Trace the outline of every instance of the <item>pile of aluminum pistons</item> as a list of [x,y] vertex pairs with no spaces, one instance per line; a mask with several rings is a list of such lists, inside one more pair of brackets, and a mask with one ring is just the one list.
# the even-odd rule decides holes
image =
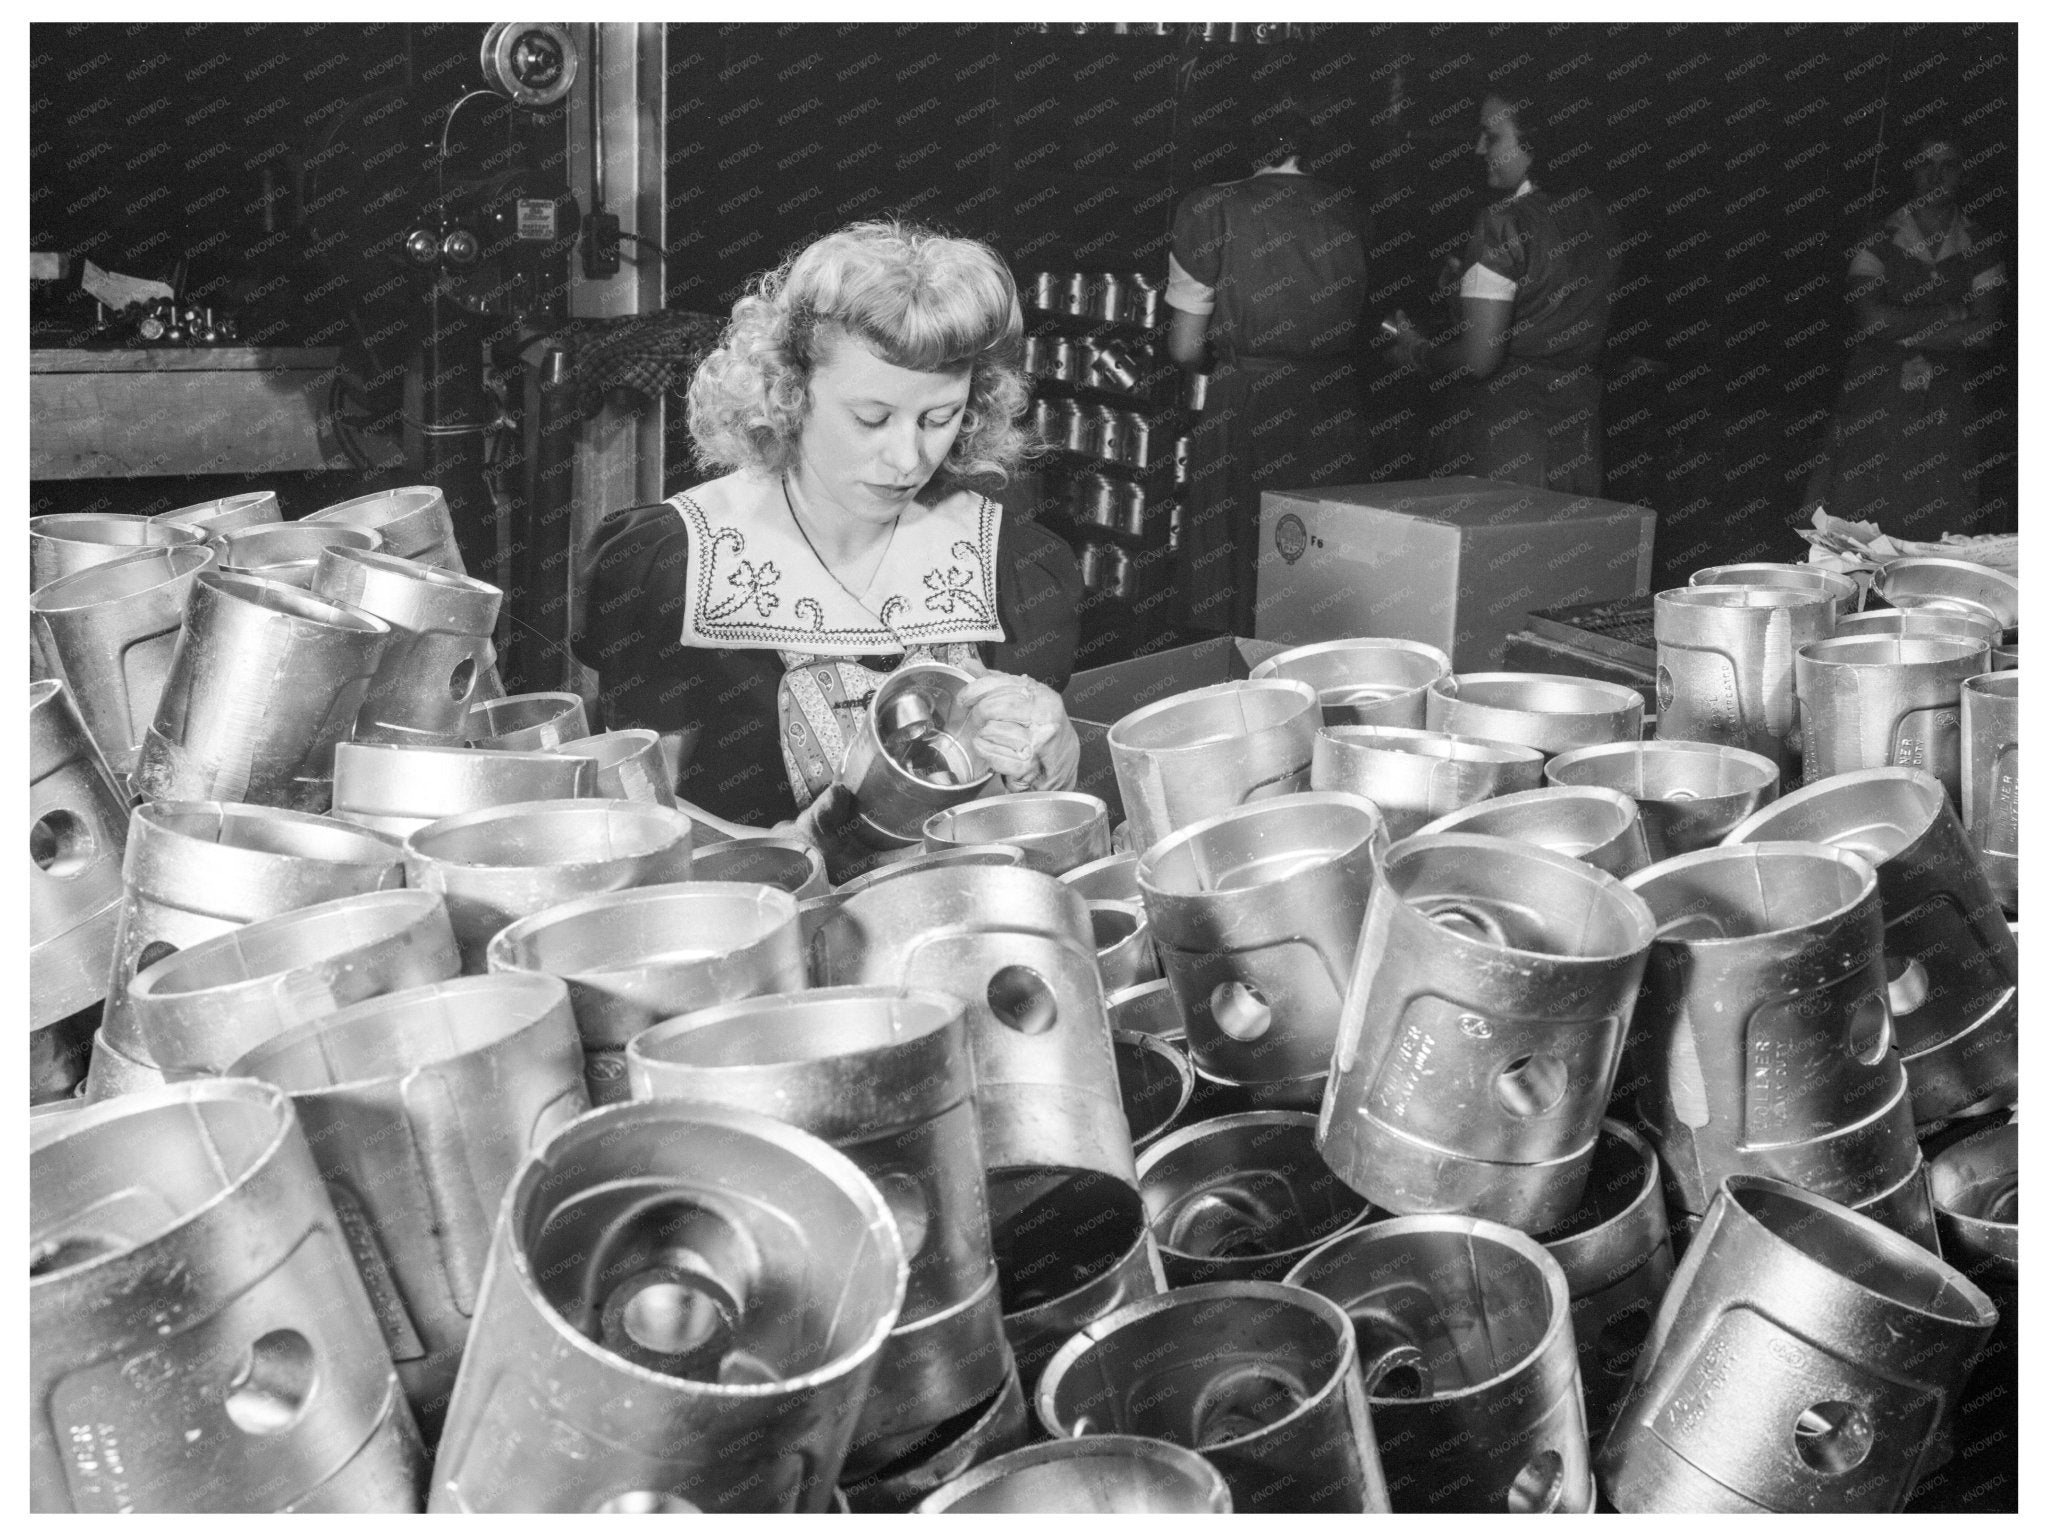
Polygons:
[[278,525],[274,498],[233,498],[153,519],[36,520],[32,609],[31,1498],[36,1511],[969,1512],[1857,1511],[1970,1506],[1961,1472],[2016,1432],[2017,705],[2012,578],[1952,561],[1898,561],[1874,585],[1796,565],[1726,569],[1656,599],[1660,697],[1572,676],[1465,672],[1416,642],[1362,637],[1284,652],[1244,679],[1158,698],[1108,730],[1123,820],[1088,793],[1003,793],[962,730],[954,668],[906,663],[874,697],[842,769],[874,867],[834,887],[817,848],[680,803],[653,732],[592,732],[574,694],[501,695],[489,643],[499,594],[461,574],[438,493],[421,486]]

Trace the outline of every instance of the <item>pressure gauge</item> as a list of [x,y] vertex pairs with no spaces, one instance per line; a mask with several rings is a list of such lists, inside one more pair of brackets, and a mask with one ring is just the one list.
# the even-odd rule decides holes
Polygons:
[[565,27],[554,23],[526,22],[497,22],[488,29],[481,44],[480,61],[486,85],[528,109],[553,106],[566,97],[576,77],[579,57],[577,48]]

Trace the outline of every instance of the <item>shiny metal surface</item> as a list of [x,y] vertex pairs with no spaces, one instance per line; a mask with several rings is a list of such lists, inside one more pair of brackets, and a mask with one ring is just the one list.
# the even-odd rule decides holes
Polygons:
[[2016,1288],[2019,1283],[2018,1187],[2020,1170],[2018,1125],[2010,1122],[1978,1132],[1943,1149],[1929,1162],[1929,1185],[1945,1258],[1985,1287]]
[[1440,817],[1420,828],[1420,835],[1459,834],[1499,837],[1564,854],[1618,877],[1630,876],[1653,862],[1648,836],[1638,802],[1618,790],[1596,785],[1554,785],[1544,788],[1491,797]]
[[1162,970],[1171,983],[1186,1023],[1189,1053],[1200,1069],[1232,1082],[1275,1082],[1327,1069],[1372,884],[1375,857],[1387,847],[1386,831],[1372,802],[1345,793],[1305,791],[1237,808],[1178,830],[1151,847],[1139,862],[1138,879]]
[[425,1457],[371,1307],[289,1099],[273,1086],[240,1079],[172,1085],[61,1117],[30,1154],[30,1506],[34,1511],[214,1513],[339,1509],[368,1514],[417,1511]]
[[195,577],[213,566],[214,552],[200,545],[143,549],[55,580],[30,595],[31,625],[52,668],[47,675],[64,678],[86,727],[110,769],[124,779],[136,768],[144,735],[153,719],[183,621],[185,604]]
[[1168,981],[1162,978],[1108,994],[1105,1000],[1113,1032],[1131,1032],[1177,1042],[1184,1051],[1185,1021]]
[[923,1514],[1023,1514],[1048,1513],[1156,1515],[1232,1513],[1230,1489],[1216,1468],[1197,1453],[1162,1440],[1126,1435],[1090,1435],[1026,1447],[985,1462],[928,1496],[917,1508]]
[[927,852],[994,843],[1012,844],[1024,851],[1026,866],[1056,877],[1109,856],[1110,830],[1106,804],[1095,796],[1073,792],[1034,791],[983,798],[936,812],[924,824],[922,835]]
[[1196,1083],[1193,1071],[1181,1047],[1160,1037],[1132,1030],[1112,1028],[1112,1040],[1120,1092],[1135,1151],[1139,1153],[1177,1129],[1191,1101]]
[[1596,1458],[1603,1493],[1623,1512],[1885,1512],[1902,1508],[1998,1314],[1985,1293],[1941,1259],[1863,1216],[1778,1180],[1737,1174],[1722,1187],[1673,1278],[1616,1421]]
[[1550,755],[1580,747],[1640,739],[1644,712],[1642,696],[1631,687],[1551,673],[1481,672],[1444,676],[1429,685],[1425,725],[1431,731],[1533,747]]
[[437,1437],[470,1327],[501,1197],[528,1152],[589,1107],[579,1045],[565,985],[558,978],[509,973],[439,982],[392,992],[284,1031],[236,1060],[226,1075],[269,1082],[290,1095],[417,1421],[430,1438]]
[[373,614],[392,626],[392,635],[355,723],[354,740],[454,744],[461,742],[468,709],[496,661],[492,638],[503,594],[496,587],[402,557],[336,546],[320,555],[311,587],[314,592]]
[[202,535],[194,528],[154,524],[150,519],[129,514],[61,513],[28,518],[29,548],[29,586],[31,593],[59,578],[136,552],[139,548],[188,546],[203,543]]
[[1704,568],[1693,573],[1687,584],[1696,587],[1736,585],[1821,592],[1835,602],[1838,617],[1846,617],[1860,610],[1863,604],[1864,588],[1857,580],[1846,574],[1807,564],[1764,562],[1750,562]]
[[835,887],[836,894],[846,896],[901,877],[929,869],[983,867],[1020,868],[1029,867],[1025,851],[1014,844],[990,843],[963,846],[922,853],[915,853],[882,864]]
[[1877,577],[1876,589],[1894,608],[1956,612],[1972,616],[1987,612],[2002,629],[2020,622],[2020,588],[2017,574],[1958,559],[1915,556],[1889,562]]
[[343,741],[335,749],[331,814],[336,818],[401,839],[432,822],[486,808],[535,801],[595,796],[597,766],[566,754],[544,751],[488,751],[467,747]]
[[1358,1358],[1392,1508],[1397,1513],[1588,1513],[1593,1509],[1594,1490],[1566,1278],[1554,1257],[1526,1235],[1496,1223],[1451,1214],[1389,1219],[1329,1241],[1293,1268],[1286,1281],[1337,1302],[1354,1323]]
[[2019,841],[2020,715],[2017,666],[1964,680],[1961,693],[1961,755],[1959,767],[1960,801],[1966,833],[1993,891],[2007,910],[2017,912],[2019,896],[2020,845]]
[[1154,949],[1149,920],[1142,903],[1135,901],[1090,901],[1088,910],[1096,951],[1097,967],[1105,996],[1160,977],[1160,966]]
[[1655,914],[1658,931],[1631,1027],[1630,1056],[1639,1078],[1633,1108],[1658,1148],[1676,1208],[1702,1214],[1723,1178],[1737,1174],[1766,1174],[1870,1213],[1931,1248],[1933,1234],[1905,1069],[1893,1047],[1877,876],[1869,861],[1849,849],[1804,842],[1755,842],[1695,852],[1654,866],[1627,882]]
[[796,838],[763,837],[731,840],[693,848],[692,878],[706,881],[759,882],[788,892],[802,902],[824,895],[831,889],[821,852],[813,845]]
[[610,731],[566,741],[551,749],[559,754],[592,759],[596,769],[596,794],[609,798],[641,801],[673,808],[677,803],[669,770],[661,751],[659,734],[646,728]]
[[686,1011],[747,997],[800,990],[807,985],[796,901],[790,894],[758,883],[692,881],[580,898],[515,921],[492,939],[486,955],[491,971],[539,971],[566,979],[585,1051],[587,1084],[596,1105],[624,1100],[630,1093],[623,1049],[640,1030]]
[[581,897],[691,879],[692,823],[679,811],[647,803],[601,799],[526,801],[491,807],[435,821],[410,833],[405,841],[408,887],[442,895],[467,974],[481,974],[487,967],[487,946],[498,932],[516,920]]
[[1801,770],[1800,726],[1794,659],[1800,648],[1835,634],[1840,609],[1834,594],[1811,586],[1697,585],[1656,593],[1653,618],[1657,653],[1658,739],[1699,741],[1745,749],[1772,759],[1789,785]]
[[1388,850],[1381,862],[1344,1007],[1317,1132],[1318,1148],[1333,1170],[1376,1206],[1402,1214],[1456,1212],[1539,1232],[1569,1217],[1581,1200],[1654,928],[1649,908],[1614,877],[1562,854],[1490,836],[1419,834]]
[[1960,798],[1960,691],[1965,679],[1988,670],[1988,647],[1981,641],[1939,637],[1832,639],[1800,648],[1796,660],[1806,783],[1862,768],[1902,766],[1920,767],[1940,780],[1953,801]]
[[1838,620],[1834,632],[1835,638],[1926,635],[1981,639],[1994,646],[2000,643],[2006,628],[1991,614],[1933,607],[1874,609]]
[[1764,755],[1733,747],[1677,739],[1580,749],[1551,758],[1544,771],[1552,785],[1606,787],[1636,801],[1651,862],[1717,844],[1738,823],[1777,797],[1780,777],[1778,766]]
[[942,1487],[991,1458],[1026,1446],[1032,1437],[1032,1423],[1024,1394],[1013,1367],[999,1390],[969,1420],[964,1429],[957,1429],[958,1419],[921,1434],[899,1457],[867,1478],[841,1485],[838,1496],[844,1503],[843,1513],[899,1513],[908,1511]]
[[1059,876],[1062,882],[1071,886],[1088,901],[1128,901],[1141,899],[1136,879],[1136,868],[1141,855],[1135,851],[1110,855],[1076,867]]
[[224,1073],[238,1057],[292,1026],[325,1017],[355,1002],[457,975],[459,959],[443,902],[435,892],[380,890],[306,906],[255,922],[193,945],[140,970],[127,987],[134,1022],[147,1056],[172,1078]]
[[504,696],[472,703],[463,728],[467,746],[488,750],[515,751],[551,751],[566,742],[590,735],[582,698],[572,693],[538,692]]
[[905,1257],[896,1222],[870,1180],[827,1143],[761,1114],[720,1105],[658,1099],[601,1107],[563,1127],[525,1162],[506,1197],[434,1471],[430,1511],[592,1512],[671,1508],[677,1499],[710,1513],[827,1511],[858,1412],[905,1297]]
[[467,575],[445,498],[437,487],[422,485],[372,493],[335,503],[310,515],[304,521],[317,524],[336,523],[378,531],[382,539],[384,553],[422,562],[459,575]]
[[278,497],[274,491],[265,490],[228,496],[199,502],[154,515],[149,519],[153,524],[193,528],[205,535],[230,533],[244,528],[282,522],[282,515]]
[[142,799],[228,800],[321,813],[329,807],[334,749],[349,733],[390,637],[390,626],[368,614],[269,579],[203,571],[194,579],[154,719],[146,732],[133,784]]
[[216,551],[218,569],[225,573],[269,579],[311,591],[324,554],[331,549],[344,549],[370,553],[382,548],[382,537],[373,529],[294,522],[258,525],[224,533],[212,533],[208,541]]
[[1049,1363],[1035,1396],[1039,1419],[1056,1438],[1103,1432],[1149,1436],[1201,1452],[1225,1478],[1238,1511],[1265,1513],[1385,1512],[1389,1506],[1373,1425],[1368,1418],[1352,1326],[1335,1302],[1294,1285],[1243,1281],[1207,1283],[1131,1304],[1081,1329]]
[[1179,693],[1125,715],[1109,728],[1107,741],[1127,819],[1132,849],[1141,853],[1172,832],[1254,800],[1290,794],[1306,787],[1315,731],[1322,721],[1315,688],[1296,680],[1275,678],[1219,684]]
[[1390,638],[1355,638],[1320,642],[1283,651],[1253,666],[1250,676],[1254,681],[1269,677],[1294,678],[1308,683],[1317,690],[1323,723],[1327,727],[1382,725],[1418,729],[1424,726],[1427,686],[1452,672],[1451,659],[1441,650],[1420,642]]
[[1308,787],[1315,791],[1339,791],[1363,796],[1380,809],[1391,841],[1410,835],[1433,819],[1490,797],[1539,788],[1543,782],[1544,753],[1534,748],[1403,727],[1327,725],[1316,733]]
[[884,848],[916,845],[930,816],[982,793],[992,773],[961,733],[966,717],[955,701],[972,678],[960,669],[933,661],[903,664],[876,689],[840,767],[839,777],[857,800],[857,832],[867,843]]

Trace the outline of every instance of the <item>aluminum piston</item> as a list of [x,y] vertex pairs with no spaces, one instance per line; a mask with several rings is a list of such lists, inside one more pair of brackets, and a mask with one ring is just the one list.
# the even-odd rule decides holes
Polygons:
[[1141,855],[1137,851],[1112,854],[1069,870],[1060,876],[1061,881],[1071,886],[1087,901],[1136,901],[1142,899],[1136,880],[1136,868]]
[[1296,647],[1270,657],[1254,666],[1250,674],[1253,681],[1271,677],[1299,679],[1316,688],[1324,725],[1331,727],[1381,725],[1406,728],[1423,727],[1428,685],[1452,672],[1451,659],[1440,649],[1420,642],[1393,638],[1349,638]]
[[404,887],[403,849],[395,840],[314,815],[221,802],[156,802],[138,807],[130,817],[121,873],[125,890],[116,930],[105,1007],[87,1090],[95,1101],[164,1081],[141,1036],[127,986],[142,969],[179,951],[261,919],[345,897]]
[[1990,649],[1990,666],[1992,671],[2009,670],[2016,670],[2019,664],[2018,653],[2017,628],[2009,631],[2005,643],[1994,643]]
[[1834,638],[1925,635],[1980,639],[1995,647],[2001,642],[2006,628],[1987,612],[1970,612],[1933,607],[1872,609],[1840,620],[1835,625]]
[[500,751],[549,751],[590,734],[583,702],[576,693],[538,692],[482,700],[472,703],[462,729],[469,747]]
[[492,939],[487,952],[490,971],[539,971],[566,979],[585,1051],[587,1084],[594,1104],[622,1101],[630,1095],[623,1049],[638,1031],[684,1012],[752,996],[799,991],[807,985],[795,900],[789,893],[756,883],[692,881],[580,898],[515,921]]
[[1326,1070],[1372,884],[1374,857],[1388,845],[1381,818],[1372,803],[1353,794],[1306,791],[1237,808],[1173,833],[1146,851],[1137,871],[1160,962],[1186,1020],[1189,1053],[1198,1067],[1233,1083],[1274,1082]]
[[1800,647],[1831,637],[1839,612],[1831,594],[1813,588],[1735,584],[1693,586],[1657,593],[1654,600],[1659,739],[1699,741],[1756,752],[1776,762],[1784,782],[1790,783],[1800,771],[1799,715],[1794,659]]
[[1039,1418],[1056,1438],[1101,1433],[1142,1435],[1198,1451],[1222,1473],[1238,1511],[1261,1513],[1386,1512],[1390,1509],[1372,1424],[1368,1418],[1352,1325],[1336,1302],[1297,1287],[1266,1281],[1210,1282],[1131,1304],[1081,1329],[1049,1363],[1035,1396]]
[[841,1485],[838,1494],[846,1513],[906,1513],[938,1489],[992,1457],[1026,1446],[1032,1436],[1032,1423],[1024,1394],[1012,1368],[998,1392],[974,1409],[919,1436],[900,1456],[868,1477]]
[[1593,785],[1555,786],[1495,796],[1443,816],[1419,829],[1422,835],[1457,834],[1498,837],[1547,849],[1575,858],[1623,879],[1653,862],[1648,836],[1638,802],[1616,789]]
[[1968,561],[1941,557],[1911,557],[1893,561],[1884,567],[1876,582],[1880,595],[1897,609],[1927,609],[1972,615],[1988,614],[2001,630],[2020,622],[2020,590],[2017,574]]
[[597,770],[594,764],[565,754],[546,751],[485,751],[466,747],[342,741],[335,749],[332,816],[401,839],[420,828],[447,818],[488,808],[526,802],[595,796]]
[[74,1048],[46,1031],[105,997],[122,903],[122,863],[128,807],[61,681],[30,682],[28,715],[31,878],[29,908],[32,1097],[57,1097],[72,1089],[87,1067]]
[[708,1512],[825,1512],[877,1362],[904,1301],[906,1263],[894,1219],[870,1180],[827,1143],[764,1115],[722,1105],[659,1099],[598,1108],[563,1127],[524,1163],[505,1199],[433,1477],[430,1512],[633,1512],[692,1506]]
[[1145,907],[1138,901],[1090,901],[1088,909],[1096,951],[1096,963],[1105,996],[1161,977]]
[[831,890],[822,854],[814,845],[797,838],[761,837],[731,840],[693,848],[691,878],[702,881],[751,882],[765,884],[788,892],[801,903],[823,895]]
[[30,1154],[31,1508],[37,1512],[417,1512],[425,1457],[371,1307],[289,1099],[273,1086],[239,1079],[172,1085],[61,1117]]
[[1640,740],[1644,710],[1642,695],[1630,687],[1567,675],[1513,672],[1481,672],[1443,676],[1428,686],[1426,727],[1432,731],[1532,747],[1550,755],[1581,747]]
[[897,878],[928,869],[982,867],[1022,868],[1027,866],[1026,851],[1012,843],[986,843],[913,854],[880,865],[837,886],[836,894],[847,896]]
[[2019,1140],[2017,1124],[2008,1123],[1974,1133],[1939,1152],[1929,1163],[1929,1183],[1944,1257],[1986,1289],[2001,1292],[2015,1292],[2019,1282],[2018,1243]]
[[852,830],[870,845],[886,848],[918,845],[926,823],[933,814],[976,797],[990,783],[992,772],[962,733],[967,719],[956,698],[973,679],[962,669],[935,662],[903,664],[876,688],[837,774],[859,806]]
[[310,905],[257,921],[179,951],[141,970],[129,983],[128,999],[147,1056],[171,1079],[222,1073],[243,1054],[295,1025],[326,1017],[356,1002],[457,975],[458,955],[442,898],[429,891],[381,890]]
[[227,1075],[272,1083],[291,1097],[416,1419],[430,1439],[436,1438],[464,1349],[502,1195],[529,1151],[589,1107],[567,987],[556,977],[502,974],[435,983],[386,994],[284,1032],[239,1058]]
[[1026,866],[1056,877],[1110,855],[1110,828],[1106,804],[1095,796],[1076,792],[1037,791],[996,796],[969,802],[934,813],[923,825],[923,847],[928,851],[995,843],[1013,844],[1024,851]]
[[2016,667],[1966,679],[1961,690],[1961,754],[1959,778],[1964,826],[1991,888],[2007,910],[2017,912],[2019,891],[2019,686]]
[[297,522],[260,525],[208,538],[217,553],[218,568],[225,573],[269,579],[312,591],[324,554],[333,548],[371,553],[382,548],[382,538],[373,529],[315,525]]
[[1544,770],[1551,784],[1565,786],[1600,786],[1620,792],[1636,802],[1651,862],[1718,844],[1731,828],[1777,797],[1780,775],[1777,765],[1767,756],[1733,747],[1681,740],[1660,740],[1575,750],[1551,759]]
[[782,996],[758,997],[685,1014],[639,1033],[626,1048],[632,1097],[688,1099],[746,1109],[798,1126],[841,1150],[870,1178],[895,1217],[909,1266],[908,1286],[895,1329],[884,1346],[847,1457],[847,1480],[871,1477],[925,1435],[998,1393],[1012,1374],[990,1241],[972,1062],[960,1000],[942,993],[878,987],[829,987]]
[[446,818],[415,830],[405,840],[408,887],[442,894],[467,975],[485,972],[489,941],[511,922],[580,897],[690,880],[692,822],[679,811],[645,803],[599,799],[567,799],[501,805]]
[[29,518],[29,585],[32,593],[60,577],[137,552],[140,548],[192,546],[205,542],[198,530],[174,525],[159,525],[144,517],[126,514],[60,513]]
[[1939,637],[1892,638],[1832,639],[1801,647],[1796,658],[1806,783],[1862,768],[1897,766],[1920,767],[1940,780],[1952,801],[1960,800],[1960,692],[1965,679],[1988,670],[1988,648],[1980,641]]
[[1036,1166],[1094,1169],[1134,1182],[1134,1157],[1117,1085],[1107,1018],[1086,905],[1071,888],[1033,869],[971,866],[923,869],[875,884],[852,895],[818,928],[809,952],[817,985],[880,985],[947,992],[965,1000],[978,1092],[984,1166],[990,1170]]
[[1654,912],[1658,931],[1630,1033],[1636,1114],[1658,1147],[1676,1206],[1702,1214],[1723,1178],[1743,1172],[1778,1177],[1848,1206],[1878,1205],[1873,1214],[1932,1247],[1933,1232],[1904,1068],[1893,1048],[1876,871],[1858,852],[1805,842],[1755,842],[1695,852],[1654,866],[1627,882]]
[[142,799],[238,801],[315,812],[329,808],[334,746],[347,738],[392,632],[384,620],[273,580],[208,571],[196,576],[153,722],[146,732],[133,784]]
[[996,1514],[1051,1513],[1164,1515],[1233,1513],[1229,1487],[1213,1465],[1197,1453],[1162,1440],[1127,1435],[1088,1435],[1078,1438],[1028,1446],[987,1461],[929,1495],[917,1508],[923,1514]]
[[1581,1200],[1655,924],[1643,901],[1603,870],[1553,851],[1486,836],[1417,834],[1383,855],[1367,912],[1317,1131],[1317,1145],[1330,1168],[1375,1205],[1398,1214],[1449,1213],[1478,1216],[1541,1232],[1570,1216]]
[[1194,1073],[1180,1047],[1154,1035],[1113,1028],[1112,1039],[1120,1092],[1135,1151],[1141,1152],[1175,1130],[1190,1104],[1195,1085]]
[[592,759],[596,766],[595,794],[608,798],[634,800],[674,808],[677,802],[669,769],[661,751],[659,733],[641,728],[606,732],[565,742],[551,750],[563,755]]
[[423,485],[373,493],[334,503],[303,520],[315,524],[337,523],[378,531],[383,541],[383,552],[431,565],[458,575],[467,575],[445,498],[436,486]]
[[503,594],[494,586],[401,557],[335,546],[321,555],[311,590],[384,619],[394,632],[355,723],[354,740],[451,744],[461,742],[467,713],[483,675],[495,666],[494,631]]
[[1674,1261],[1657,1156],[1651,1145],[1617,1120],[1604,1120],[1582,1203],[1564,1223],[1535,1236],[1561,1268],[1567,1282],[1589,1437],[1595,1443],[1608,1427],[1673,1272]]
[[1892,1038],[1910,1081],[1913,1119],[1921,1127],[1981,1105],[1989,1109],[2013,1102],[2018,1086],[2019,951],[2000,906],[1939,783],[1915,768],[1880,768],[1842,774],[1798,791],[1732,829],[1730,844],[1788,841],[1827,844],[1851,850],[1875,867],[1882,919]]
[[1177,1043],[1184,1049],[1185,1022],[1169,982],[1163,978],[1108,994],[1106,1001],[1113,1032],[1131,1032]]
[[1213,1280],[1279,1280],[1314,1249],[1341,1234],[1385,1214],[1376,1211],[1332,1172],[1315,1148],[1316,1115],[1295,1111],[1257,1111],[1208,1120],[1182,1128],[1153,1145],[1138,1161],[1140,1186],[1168,1285],[1178,1288]]
[[1391,1505],[1396,1513],[1589,1513],[1594,1505],[1594,1487],[1566,1276],[1555,1259],[1530,1237],[1498,1223],[1441,1213],[1387,1220],[1337,1238],[1297,1264],[1286,1279],[1341,1306],[1355,1326],[1357,1354]]
[[1677,1270],[1617,1418],[1597,1457],[1602,1490],[1623,1512],[1885,1512],[1901,1510],[1998,1314],[1985,1293],[1941,1259],[1863,1216],[1777,1179],[1737,1174],[1726,1180]]
[[1021,1168],[991,1171],[988,1187],[991,1241],[997,1265],[1005,1331],[1025,1395],[1031,1397],[1049,1360],[1080,1328],[1135,1300],[1161,1294],[1167,1287],[1140,1193],[1132,1182],[1088,1170]]
[[195,503],[151,516],[148,521],[157,525],[172,525],[199,530],[206,537],[231,533],[245,528],[282,522],[279,499],[274,491],[265,490],[228,496]]
[[1857,579],[1844,573],[1806,564],[1767,562],[1749,562],[1704,568],[1693,573],[1687,584],[1696,587],[1736,585],[1823,593],[1835,603],[1838,617],[1846,617],[1859,611],[1863,604],[1864,587]]
[[71,690],[73,701],[110,769],[124,780],[135,769],[145,732],[153,719],[182,624],[185,605],[194,578],[213,564],[213,551],[200,545],[143,549],[53,581],[30,596],[31,625],[54,668],[46,675],[64,678]]
[[1125,715],[1108,728],[1107,741],[1134,851],[1142,853],[1172,832],[1251,801],[1291,794],[1307,786],[1314,736],[1322,718],[1313,686],[1291,678],[1223,683],[1178,693]]
[[1544,753],[1534,748],[1462,737],[1421,729],[1381,725],[1325,726],[1315,736],[1309,782],[1311,791],[1340,791],[1365,797],[1381,810],[1390,840],[1400,840],[1437,817],[1494,796],[1539,788],[1543,782]]

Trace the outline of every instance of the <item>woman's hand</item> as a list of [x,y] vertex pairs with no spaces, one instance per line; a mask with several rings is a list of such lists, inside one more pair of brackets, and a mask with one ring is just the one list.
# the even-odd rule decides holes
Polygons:
[[1389,349],[1402,367],[1414,367],[1429,344],[1428,340],[1415,326],[1402,310],[1397,309],[1391,318],[1382,322],[1382,333],[1390,336]]
[[854,795],[843,783],[833,782],[792,821],[778,824],[772,830],[777,834],[799,838],[819,849],[825,860],[827,877],[836,886],[880,865],[921,854],[921,846],[913,845],[898,849],[878,850],[861,841],[853,830],[858,808]]
[[957,703],[967,711],[961,734],[999,776],[1008,790],[1066,790],[1073,786],[1078,766],[1079,742],[1059,695],[1032,677],[985,671],[959,693]]

